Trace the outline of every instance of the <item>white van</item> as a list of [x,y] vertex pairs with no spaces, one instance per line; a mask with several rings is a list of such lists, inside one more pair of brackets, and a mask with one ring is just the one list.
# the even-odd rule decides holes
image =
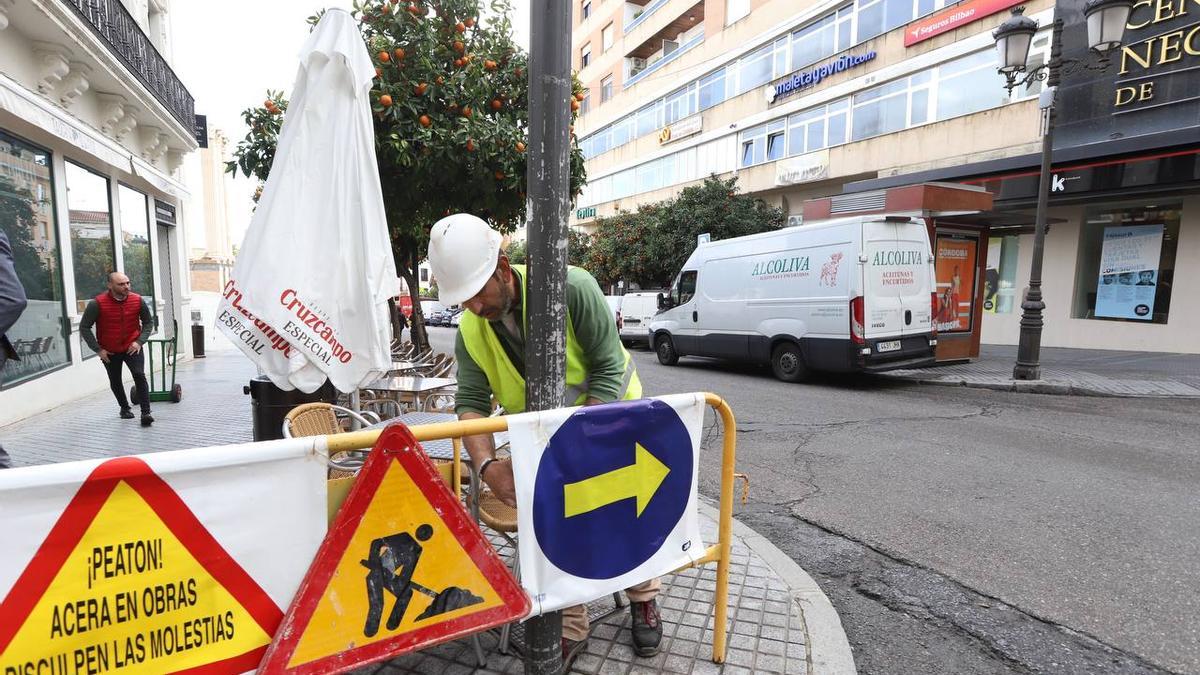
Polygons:
[[699,245],[675,279],[646,335],[663,365],[674,365],[680,356],[700,356],[769,363],[777,379],[799,382],[809,370],[835,372],[880,371],[932,364],[936,339],[931,317],[937,300],[933,258],[926,226],[919,218],[878,215],[837,219],[739,238],[716,241]]
[[651,291],[637,291],[629,292],[621,296],[621,303],[620,308],[622,321],[620,332],[620,339],[627,344],[640,343],[648,345],[648,335],[647,328],[658,312],[658,297],[661,293],[655,289]]

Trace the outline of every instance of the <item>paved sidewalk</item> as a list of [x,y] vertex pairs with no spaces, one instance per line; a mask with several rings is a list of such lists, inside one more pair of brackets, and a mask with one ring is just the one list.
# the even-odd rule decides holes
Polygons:
[[[665,632],[662,652],[652,659],[638,659],[632,654],[628,609],[596,624],[587,650],[576,662],[572,672],[591,674],[679,673],[683,675],[768,673],[780,675],[848,675],[855,672],[849,645],[833,606],[809,576],[770,542],[735,520],[730,589],[728,651],[725,665],[711,663],[712,607],[716,567],[709,565],[665,578],[661,606]],[[209,358],[181,363],[176,376],[184,391],[182,403],[156,403],[153,412],[157,422],[149,429],[140,428],[137,420],[120,420],[110,392],[103,391],[0,429],[0,440],[19,466],[245,442],[252,439],[250,399],[241,389],[255,374],[255,368],[239,352],[213,351]],[[486,667],[477,669],[470,641],[461,640],[359,671],[363,673],[398,674],[521,673],[520,658],[498,654],[496,634],[488,633],[481,638],[489,659]],[[702,506],[702,529],[707,543],[716,541],[716,511],[707,505]]]
[[1016,346],[983,345],[979,359],[969,363],[918,369],[900,370],[884,373],[881,377],[931,384],[1048,394],[1118,397],[1155,397],[1200,398],[1200,354],[1180,354],[1053,348],[1043,348],[1041,352],[1042,379],[1037,381],[1014,381],[1011,376],[1016,357]]

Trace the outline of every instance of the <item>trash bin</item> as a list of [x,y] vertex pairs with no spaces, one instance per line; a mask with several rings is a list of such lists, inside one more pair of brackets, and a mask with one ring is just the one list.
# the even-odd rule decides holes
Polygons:
[[266,377],[260,376],[251,380],[243,392],[251,396],[253,437],[254,441],[274,440],[283,438],[282,425],[289,411],[300,404],[312,402],[321,402],[336,403],[337,392],[330,382],[326,382],[320,389],[308,395],[298,390],[286,391],[277,387]]
[[204,340],[205,332],[203,324],[194,324],[191,328],[192,333],[193,355],[194,358],[205,358],[205,347]]

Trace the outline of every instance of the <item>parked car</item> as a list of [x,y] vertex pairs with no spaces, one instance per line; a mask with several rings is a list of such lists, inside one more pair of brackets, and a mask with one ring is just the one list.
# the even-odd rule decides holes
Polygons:
[[457,327],[460,325],[461,319],[464,313],[463,308],[458,308],[460,309],[455,310],[449,321],[449,325],[453,327]]
[[825,222],[699,245],[687,261],[662,302],[663,310],[651,322],[648,336],[661,364],[674,365],[680,356],[692,355],[769,363],[777,379],[799,382],[809,370],[841,372],[876,371],[932,365],[936,338],[933,319],[937,298],[932,251],[925,222],[911,217],[878,215],[835,219]]
[[658,311],[657,299],[660,292],[666,292],[662,290],[638,291],[629,292],[621,296],[619,332],[621,340],[628,345],[635,343],[649,345],[649,337],[648,328]]
[[434,300],[421,300],[421,309],[426,325],[434,325],[431,320],[433,315],[447,308],[439,302]]

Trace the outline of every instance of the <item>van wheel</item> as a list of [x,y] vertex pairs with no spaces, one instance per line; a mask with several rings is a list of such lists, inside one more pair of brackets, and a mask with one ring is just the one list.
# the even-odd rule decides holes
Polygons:
[[656,351],[659,362],[664,365],[672,366],[677,364],[679,356],[674,348],[672,340],[669,336],[661,336],[656,343]]
[[785,342],[775,347],[772,353],[771,364],[773,373],[777,379],[787,382],[801,382],[807,375],[807,369],[804,363],[799,347],[793,343]]

